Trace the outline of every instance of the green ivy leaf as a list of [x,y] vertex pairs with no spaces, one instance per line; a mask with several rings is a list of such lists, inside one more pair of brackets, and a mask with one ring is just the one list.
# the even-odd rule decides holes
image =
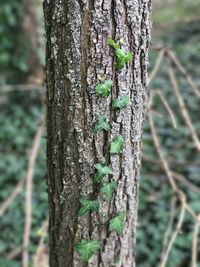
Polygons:
[[105,81],[99,84],[95,87],[95,91],[97,95],[101,95],[105,97],[109,96],[110,92],[111,92],[111,88],[113,83],[112,80],[105,80]]
[[117,186],[117,182],[113,181],[109,183],[104,183],[100,190],[103,194],[105,194],[107,200],[110,200],[112,196],[114,190]]
[[77,253],[78,252],[80,256],[82,261],[88,261],[92,256],[95,253],[100,249],[100,242],[97,240],[86,240],[84,239],[80,241],[82,242],[77,243],[73,246]]
[[118,135],[120,136],[115,137],[111,143],[110,153],[112,154],[116,154],[121,153],[123,149],[124,139],[122,135]]
[[99,208],[99,204],[98,200],[91,200],[87,198],[82,198],[79,200],[83,207],[81,207],[78,213],[78,216],[82,216],[87,214],[91,211],[98,212]]
[[[114,50],[115,48],[115,53],[117,58],[116,63],[116,69],[118,70],[122,70],[120,69],[124,68],[125,64],[132,60],[133,54],[131,52],[127,52],[123,49],[121,49],[119,45],[111,38],[109,38],[107,42],[109,46],[113,48]],[[122,38],[120,41],[120,44],[123,44],[124,42],[124,41]]]
[[95,183],[96,182],[100,182],[104,176],[109,175],[107,174],[112,174],[112,169],[109,167],[103,164],[98,163],[96,164],[95,165],[96,170],[97,168],[97,172],[94,178]]
[[99,115],[95,124],[95,127],[93,128],[93,132],[97,133],[98,131],[102,130],[109,131],[111,128],[108,122],[108,118],[106,116],[100,115],[100,117]]
[[117,232],[118,234],[122,234],[123,232],[123,228],[124,226],[125,214],[126,216],[125,212],[119,212],[118,215],[113,218],[109,221],[109,231],[113,231],[113,230]]
[[118,44],[111,38],[110,37],[107,41],[108,45],[113,48],[116,49],[120,48]]
[[133,54],[130,52],[126,52],[125,50],[118,48],[119,49],[115,49],[117,50],[115,51],[117,59],[116,64],[116,69],[119,70],[123,68],[124,68],[125,64],[132,60]]
[[120,109],[126,107],[129,103],[129,97],[127,94],[126,96],[122,96],[121,98],[114,99],[112,102],[112,107],[114,108],[118,108]]

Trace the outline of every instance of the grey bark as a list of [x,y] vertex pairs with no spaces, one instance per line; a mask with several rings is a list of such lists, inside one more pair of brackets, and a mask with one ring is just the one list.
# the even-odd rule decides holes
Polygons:
[[[46,50],[47,114],[47,150],[48,184],[50,222],[50,267],[90,267],[107,266],[130,267],[135,266],[135,231],[137,216],[139,175],[140,171],[141,143],[143,125],[148,96],[147,83],[148,48],[150,36],[150,13],[151,5],[150,0],[45,0],[44,5],[47,45]],[[113,179],[119,183],[109,206],[101,195],[97,194],[98,190],[97,186],[93,184],[94,166],[98,162],[102,162],[113,167]],[[107,46],[107,40],[110,36],[117,41],[121,38],[125,39],[124,48],[134,53],[133,61],[120,72],[115,70],[115,61],[113,51]],[[97,239],[101,241],[102,248],[100,252],[92,257],[88,263],[82,263],[78,255],[73,249],[73,243],[84,239]],[[79,198],[90,195],[93,199],[98,198],[101,204],[100,209],[101,218],[93,213],[85,217],[77,218],[79,207]],[[126,211],[126,218],[123,236],[108,231],[107,220],[119,211]],[[101,77],[112,79],[114,83],[111,96],[107,98],[96,96],[94,88],[100,81]],[[97,115],[105,115],[109,117],[112,128],[110,133],[100,132],[95,135],[90,131],[96,119]],[[108,148],[110,142],[117,134],[122,134],[125,139],[123,153],[119,155],[110,155]],[[131,105],[120,111],[112,111],[111,106],[111,99],[124,95],[130,95]],[[101,230],[97,227],[101,220]]]

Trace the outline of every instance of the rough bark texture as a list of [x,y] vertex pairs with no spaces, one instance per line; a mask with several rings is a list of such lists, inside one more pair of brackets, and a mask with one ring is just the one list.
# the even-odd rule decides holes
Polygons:
[[[50,219],[50,267],[90,267],[107,266],[130,267],[135,266],[135,229],[137,217],[138,193],[138,184],[140,168],[141,142],[143,124],[148,93],[146,88],[147,78],[148,47],[150,35],[150,0],[45,0],[44,4],[47,44],[47,132],[48,184]],[[109,205],[99,193],[97,196],[98,188],[91,182],[94,174],[94,164],[98,162],[102,162],[113,167],[113,176],[108,178],[118,181],[118,186]],[[108,47],[107,42],[108,37],[118,40],[123,37],[125,41],[124,48],[134,53],[133,61],[126,66],[122,71],[116,73],[114,51]],[[78,255],[73,249],[73,243],[82,239],[97,239],[101,241],[102,250],[91,258],[89,263],[82,263]],[[100,200],[101,229],[98,228],[99,220],[98,215],[92,214],[77,219],[77,213],[79,209],[79,197],[89,195]],[[120,211],[126,211],[126,218],[123,236],[108,231],[107,220]],[[92,126],[98,114],[109,116],[112,129],[109,133],[101,132],[95,135],[91,131]],[[106,98],[96,96],[94,87],[99,83],[100,76],[114,81],[111,97]],[[122,134],[125,139],[123,153],[119,155],[110,155],[108,148],[110,142],[117,134]],[[120,111],[112,111],[111,106],[111,99],[123,95],[130,95],[131,105]]]

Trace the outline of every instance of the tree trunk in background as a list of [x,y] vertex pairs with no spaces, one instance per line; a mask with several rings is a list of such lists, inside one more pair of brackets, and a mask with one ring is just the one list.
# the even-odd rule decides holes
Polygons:
[[27,64],[29,65],[30,71],[29,75],[27,78],[27,82],[35,84],[42,84],[43,82],[43,69],[41,65],[38,53],[38,22],[35,7],[35,2],[34,4],[32,0],[22,0],[22,3],[24,8],[24,12],[25,16],[24,15],[23,27],[27,37],[28,38],[30,53]]
[[[138,197],[138,187],[141,159],[141,145],[142,131],[148,95],[146,87],[147,78],[148,47],[150,35],[150,0],[67,0],[45,0],[44,5],[47,45],[46,63],[47,87],[47,149],[48,183],[50,221],[50,267],[57,267],[114,266],[123,267],[130,267],[135,266],[135,230],[137,217]],[[101,194],[97,196],[97,189],[91,180],[94,173],[94,165],[98,162],[104,162],[113,169],[113,179],[119,183],[108,208]],[[124,49],[134,52],[133,61],[120,72],[115,70],[115,61],[112,50],[107,46],[107,40],[110,36],[117,41],[121,38],[125,39]],[[93,255],[88,263],[82,263],[78,255],[73,249],[74,242],[84,239],[100,239],[102,248],[99,254]],[[80,197],[89,195],[100,200],[100,206],[101,222],[104,226],[99,233],[98,226],[98,217],[95,213],[81,218],[77,218]],[[126,217],[123,235],[120,236],[114,232],[109,232],[107,222],[112,215],[121,210],[126,211]],[[101,75],[113,80],[112,94],[107,98],[96,96],[94,89]],[[109,117],[112,129],[109,133],[101,132],[95,135],[90,131],[98,115],[105,115]],[[123,153],[118,155],[110,155],[108,148],[111,139],[119,134],[123,135],[125,141]],[[124,95],[130,95],[131,105],[126,108],[116,112],[111,109],[111,99]]]

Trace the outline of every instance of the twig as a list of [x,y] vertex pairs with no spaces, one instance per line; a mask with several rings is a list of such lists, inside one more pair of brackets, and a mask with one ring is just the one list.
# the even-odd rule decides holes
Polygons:
[[169,105],[165,99],[162,93],[160,92],[162,91],[157,90],[155,91],[154,92],[158,94],[160,98],[163,103],[164,106],[168,112],[170,116],[172,123],[172,124],[175,130],[176,128],[177,130],[177,125],[174,113],[173,112]]
[[43,255],[45,248],[44,240],[47,233],[48,232],[49,218],[47,218],[44,222],[41,229],[42,232],[39,242],[36,253],[35,254],[33,258],[33,265],[34,267],[38,267],[41,262],[41,258]]
[[177,68],[181,73],[187,81],[189,85],[193,91],[195,95],[199,98],[200,98],[200,92],[198,88],[196,86],[191,77],[187,72],[183,65],[181,63],[176,56],[176,55],[172,50],[168,49],[166,49],[166,53],[176,66]]
[[200,194],[200,189],[199,187],[195,185],[187,179],[182,175],[176,172],[172,171],[172,173],[173,177],[181,182],[186,186],[187,186],[187,188],[192,190],[194,192],[198,194]]
[[191,267],[197,267],[198,265],[197,266],[198,256],[198,239],[200,224],[200,215],[198,215],[198,220],[196,222],[193,234],[192,249],[192,254]]
[[22,266],[24,267],[28,267],[29,261],[29,256],[28,249],[30,237],[31,222],[32,212],[32,183],[33,177],[34,167],[37,157],[39,149],[40,143],[41,138],[44,130],[45,120],[45,118],[44,111],[41,116],[41,122],[34,139],[32,150],[32,152],[29,159],[27,175],[26,176],[26,185],[25,206],[25,223],[23,241],[22,262]]
[[171,200],[170,211],[169,221],[167,229],[164,235],[163,242],[163,251],[162,255],[164,255],[164,253],[166,250],[166,245],[168,242],[169,237],[172,230],[173,223],[175,216],[175,208],[176,198],[174,195]]
[[10,196],[1,204],[0,209],[0,217],[4,214],[7,209],[15,199],[21,191],[23,187],[25,180],[25,178],[22,178],[18,183]]
[[[196,267],[197,259],[197,239],[200,225],[200,221],[193,210],[187,203],[185,194],[178,188],[176,184],[175,179],[179,180],[192,190],[199,193],[200,189],[191,183],[184,177],[172,171],[169,166],[168,162],[161,151],[161,147],[156,128],[154,124],[152,112],[151,108],[153,100],[151,99],[148,113],[151,132],[154,144],[160,160],[161,165],[162,165],[171,186],[178,199],[180,200],[181,205],[181,209],[177,225],[175,231],[172,236],[166,249],[164,247],[160,263],[160,267],[166,267],[169,255],[172,249],[174,243],[179,233],[183,223],[186,209],[190,213],[195,221],[197,221],[194,232],[193,241],[192,267]],[[183,99],[180,93],[178,85],[172,68],[169,63],[168,73],[169,71],[169,77],[172,84],[173,89],[178,100],[179,105],[185,122],[189,129],[193,140],[198,150],[200,151],[200,142],[197,134],[191,120],[185,104]],[[157,60],[153,71],[150,78],[154,78],[157,73],[165,52],[163,54],[161,53],[163,50],[168,52],[167,56],[176,66],[191,87],[194,93],[200,98],[200,93],[190,77],[184,68],[178,60],[173,52],[170,53],[169,49],[165,49],[164,47],[160,47],[161,51]],[[177,128],[176,123],[175,117],[170,107],[160,91],[156,91],[164,105],[170,116],[174,127]],[[163,244],[165,245],[171,231],[174,217],[174,207],[171,207],[170,218],[169,224],[165,234],[164,240]]]
[[[194,192],[198,194],[200,194],[200,188],[191,182],[186,178],[183,175],[171,170],[172,175],[174,178],[182,183]],[[148,156],[143,153],[142,158],[142,160],[156,164],[161,164],[161,161],[158,159],[152,159],[148,157]],[[169,164],[169,159],[168,162]]]
[[168,166],[168,164],[163,155],[161,151],[161,149],[157,134],[154,124],[153,119],[151,112],[149,112],[148,117],[149,115],[150,128],[152,136],[156,149],[157,152],[159,156],[161,162],[169,180],[169,182],[174,191],[177,191],[178,189],[173,178],[171,171]]
[[148,84],[153,80],[157,73],[159,69],[161,63],[163,59],[165,53],[165,49],[164,48],[162,49],[161,50],[157,58],[154,68],[150,74],[149,77]]
[[173,235],[163,256],[161,259],[161,262],[160,267],[164,267],[166,266],[169,255],[169,254],[176,239],[178,234],[179,234],[182,226],[185,214],[185,209],[186,211],[184,203],[186,202],[185,197],[186,196],[182,195],[183,199],[182,200],[181,210],[177,225],[176,229]]
[[177,81],[176,81],[173,69],[172,68],[169,63],[168,71],[169,77],[176,96],[178,101],[179,107],[180,105],[181,112],[186,124],[188,127],[190,131],[191,136],[195,144],[198,151],[200,151],[200,142],[197,135],[193,125],[186,107],[183,99],[180,93]]
[[[169,167],[168,164],[167,160],[165,159],[163,154],[161,150],[161,146],[159,141],[158,136],[154,123],[153,118],[151,112],[148,113],[150,128],[154,144],[163,168],[164,169],[168,179],[171,186],[178,198],[182,203],[183,199],[183,195],[185,200],[185,198],[184,193],[180,190],[178,188],[175,182],[173,177],[172,172]],[[193,210],[190,207],[186,202],[183,203],[185,208],[192,216],[196,221],[197,219],[197,217]]]
[[18,247],[16,248],[12,251],[6,255],[6,258],[10,260],[14,259],[21,254],[22,248],[23,247]]

